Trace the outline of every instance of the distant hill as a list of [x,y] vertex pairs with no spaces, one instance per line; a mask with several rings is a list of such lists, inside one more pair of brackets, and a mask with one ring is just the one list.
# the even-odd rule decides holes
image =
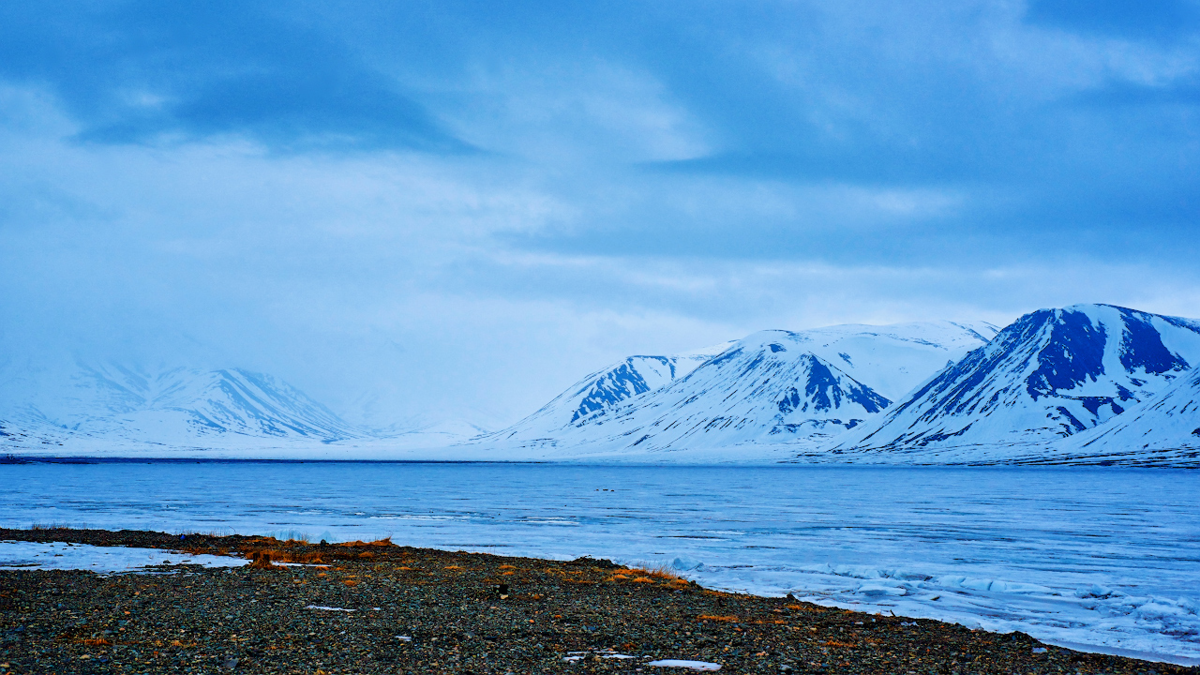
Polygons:
[[295,387],[271,375],[238,368],[211,370],[181,367],[155,369],[108,362],[75,360],[36,365],[6,364],[0,384],[0,451],[106,455],[159,453],[165,456],[215,449],[237,449],[252,455],[256,448],[286,448],[388,439],[396,447],[438,447],[466,440],[484,431],[465,423],[443,421],[381,431],[357,428]]

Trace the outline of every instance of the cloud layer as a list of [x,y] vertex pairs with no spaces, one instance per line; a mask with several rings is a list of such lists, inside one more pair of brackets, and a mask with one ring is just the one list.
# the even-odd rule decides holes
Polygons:
[[40,351],[69,350],[118,359],[188,359],[269,369],[353,418],[370,398],[374,417],[462,416],[498,425],[530,411],[579,376],[626,354],[690,349],[766,328],[933,318],[1006,320],[1037,307],[1101,300],[1175,314],[1200,315],[1197,218],[1200,213],[1200,9],[1192,0],[1129,3],[1044,0],[1037,2],[902,3],[705,2],[527,3],[170,4],[133,2],[9,4],[0,9],[0,307],[0,339],[11,360]]

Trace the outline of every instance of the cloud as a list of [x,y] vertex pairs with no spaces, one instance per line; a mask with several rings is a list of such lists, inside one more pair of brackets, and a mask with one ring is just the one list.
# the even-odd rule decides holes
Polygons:
[[1140,2],[1124,2],[1120,0],[1032,0],[1027,9],[1026,20],[1032,24],[1085,33],[1139,40],[1147,39],[1165,41],[1178,39],[1185,35],[1196,33],[1200,27],[1200,8],[1192,0],[1144,0]]
[[254,3],[165,4],[150,2],[120,2],[85,5],[6,5],[0,13],[0,73],[12,79],[44,86],[52,90],[80,125],[79,140],[101,143],[148,143],[201,140],[222,135],[245,136],[275,149],[291,151],[309,149],[368,150],[407,148],[435,152],[466,152],[472,148],[449,134],[401,83],[365,65],[346,45],[303,23]]

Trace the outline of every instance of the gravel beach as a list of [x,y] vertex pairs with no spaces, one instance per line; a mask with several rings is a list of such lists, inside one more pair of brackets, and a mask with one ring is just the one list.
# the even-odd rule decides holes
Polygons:
[[684,673],[719,665],[722,673],[978,673],[1197,674],[1200,669],[1074,651],[1041,644],[1023,633],[994,634],[945,623],[831,609],[783,598],[768,598],[711,591],[663,572],[630,569],[592,558],[565,562],[408,548],[385,541],[334,545],[238,536],[173,535],[149,532],[49,529],[0,531],[0,540],[72,542],[106,546],[132,546],[235,556],[255,561],[244,567],[161,566],[149,572],[103,575],[79,571],[0,570],[0,673],[294,673],[336,675],[355,673]]

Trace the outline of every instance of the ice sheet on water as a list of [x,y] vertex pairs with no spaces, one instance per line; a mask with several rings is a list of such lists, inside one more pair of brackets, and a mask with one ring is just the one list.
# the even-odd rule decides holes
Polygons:
[[224,556],[196,555],[158,549],[123,547],[106,547],[58,542],[46,542],[0,541],[0,569],[51,570],[82,570],[104,573],[147,571],[151,566],[189,564],[210,567],[237,567],[248,564],[247,560]]
[[1047,641],[1137,652],[1141,657],[1190,664],[1200,656],[1200,601],[1189,597],[1175,598],[1130,595],[1098,584],[1072,589],[987,578],[897,572],[893,570],[870,570],[857,567],[821,565],[797,569],[756,570],[707,566],[704,570],[685,573],[686,577],[712,587],[768,595],[793,594],[796,598],[824,605],[950,621],[976,628],[999,632],[1023,631]]

